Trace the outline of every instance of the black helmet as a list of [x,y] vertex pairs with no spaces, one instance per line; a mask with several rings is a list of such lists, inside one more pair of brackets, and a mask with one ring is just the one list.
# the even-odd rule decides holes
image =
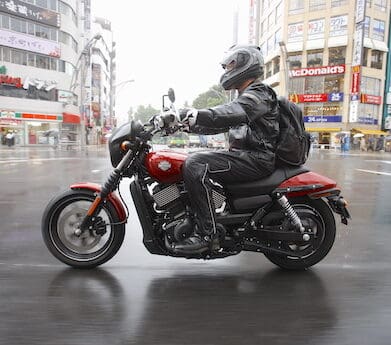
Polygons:
[[264,63],[263,57],[259,47],[254,45],[233,45],[228,51],[221,64],[225,71],[225,73],[221,76],[220,83],[225,90],[236,89],[245,81],[252,78],[257,78],[262,75]]

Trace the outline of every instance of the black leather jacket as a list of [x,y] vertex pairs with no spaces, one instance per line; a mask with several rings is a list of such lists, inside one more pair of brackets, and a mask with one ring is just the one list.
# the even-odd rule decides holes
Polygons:
[[212,134],[225,132],[229,131],[229,138],[230,150],[240,150],[252,153],[254,157],[260,159],[265,162],[270,162],[274,167],[274,154],[279,133],[277,97],[275,93],[269,86],[262,84],[259,80],[255,80],[233,101],[227,104],[205,109],[198,110],[198,114],[195,125],[190,131],[203,134]]

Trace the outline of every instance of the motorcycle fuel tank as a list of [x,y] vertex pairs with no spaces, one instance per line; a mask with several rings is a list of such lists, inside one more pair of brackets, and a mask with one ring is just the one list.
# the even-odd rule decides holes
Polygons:
[[157,152],[152,152],[148,153],[145,159],[145,166],[150,175],[150,176],[163,183],[174,183],[178,182],[182,180],[182,166],[187,157],[187,154],[177,152],[169,151],[161,151]]

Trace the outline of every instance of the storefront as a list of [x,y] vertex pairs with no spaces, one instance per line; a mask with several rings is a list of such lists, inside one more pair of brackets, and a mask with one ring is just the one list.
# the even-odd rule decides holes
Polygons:
[[[0,111],[0,132],[2,138],[9,132],[13,133],[15,138],[14,143],[16,146],[35,145],[51,145],[55,144],[63,122],[63,115],[49,114],[39,114],[25,113],[14,111]],[[1,144],[5,144],[3,140]]]
[[306,130],[310,133],[313,138],[313,146],[324,149],[334,149],[340,147],[340,140],[338,135],[341,131],[341,127],[328,127],[330,128],[324,127],[306,127]]

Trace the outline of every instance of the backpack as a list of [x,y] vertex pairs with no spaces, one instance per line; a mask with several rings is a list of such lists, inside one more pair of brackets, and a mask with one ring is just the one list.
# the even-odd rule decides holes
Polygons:
[[284,166],[288,165],[293,166],[299,166],[304,164],[308,158],[311,142],[311,136],[305,129],[302,111],[296,104],[282,97],[278,97],[280,133],[275,154],[276,154],[276,166]]

